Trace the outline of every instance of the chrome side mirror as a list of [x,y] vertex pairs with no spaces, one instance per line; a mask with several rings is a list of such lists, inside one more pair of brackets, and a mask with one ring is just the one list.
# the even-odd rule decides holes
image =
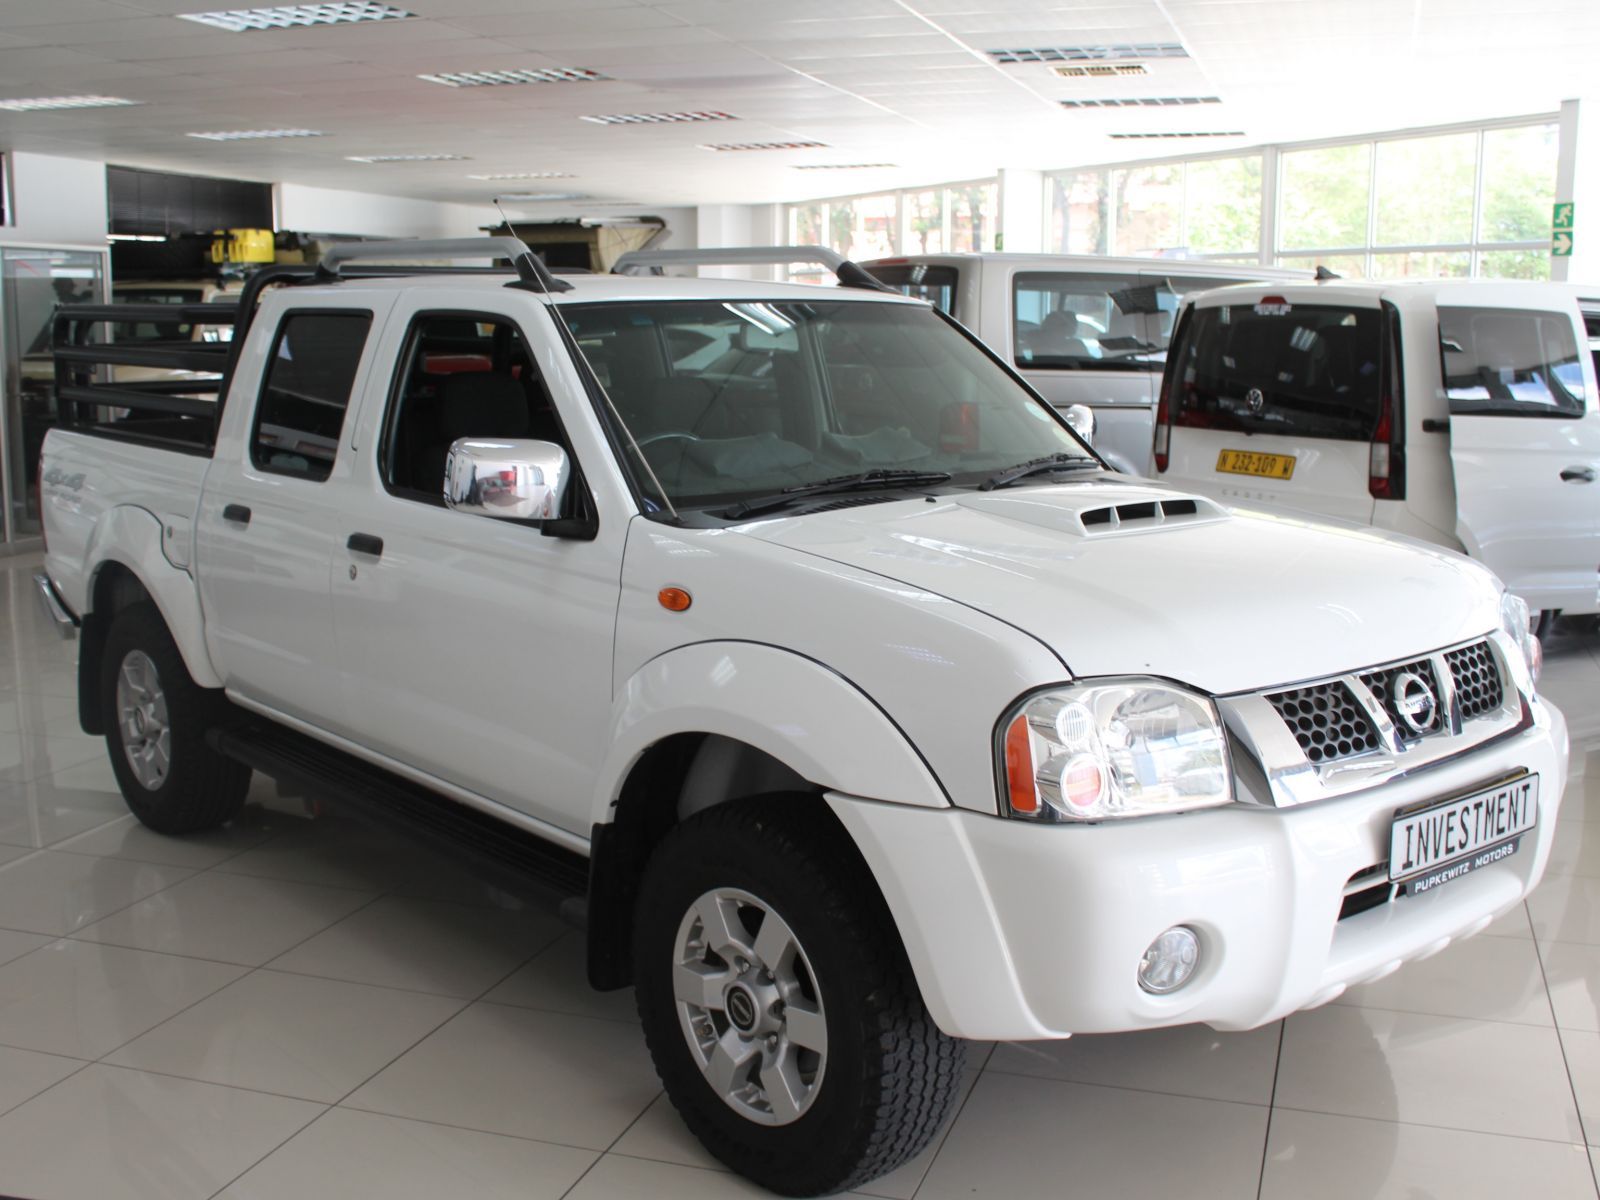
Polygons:
[[572,474],[570,461],[563,447],[543,440],[462,438],[453,442],[446,460],[444,484],[444,502],[452,510],[502,519],[549,521],[558,519]]
[[1095,416],[1091,408],[1078,402],[1063,408],[1062,414],[1068,424],[1086,443],[1093,445],[1096,426]]

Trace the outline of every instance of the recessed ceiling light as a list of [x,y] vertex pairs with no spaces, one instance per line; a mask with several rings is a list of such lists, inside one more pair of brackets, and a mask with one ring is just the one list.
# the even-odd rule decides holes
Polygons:
[[1187,50],[1179,43],[1150,43],[1146,44],[1111,44],[988,50],[988,54],[1000,63],[1021,63],[1189,57]]
[[665,113],[641,113],[589,115],[578,118],[588,122],[611,125],[722,121],[739,119],[729,114],[718,112],[667,112]]
[[18,112],[125,106],[139,105],[143,102],[114,97],[91,95],[0,100],[0,110]]
[[1180,132],[1133,132],[1111,133],[1106,136],[1114,140],[1183,139],[1245,137],[1244,131],[1182,131]]
[[364,22],[407,19],[413,17],[412,13],[391,5],[360,0],[344,0],[346,2],[302,4],[245,9],[173,14],[181,18],[233,32],[242,32]]
[[702,144],[697,148],[720,152],[745,151],[768,151],[828,148],[826,143],[814,141],[793,141],[789,142],[763,142]]
[[271,129],[269,130],[249,130],[190,132],[185,136],[214,141],[231,141],[269,139],[308,138],[327,136],[324,132],[304,129]]
[[1221,103],[1219,96],[1185,96],[1183,97],[1089,98],[1059,100],[1060,105],[1069,108],[1169,107],[1178,107]]
[[448,72],[418,75],[419,79],[453,87],[467,87],[543,83],[574,82],[605,80],[609,77],[591,69],[562,68],[532,69],[534,68],[476,72]]
[[873,169],[894,169],[898,164],[886,163],[848,163],[844,164],[791,164],[794,170],[850,170]]
[[350,161],[372,164],[451,161],[469,161],[471,156],[447,153],[435,153],[431,154],[408,154],[345,156]]
[[563,179],[576,177],[571,173],[558,171],[531,171],[527,172],[514,172],[475,174],[469,174],[467,178],[480,181],[519,181],[545,179]]
[[578,193],[565,193],[552,192],[548,193],[507,193],[499,195],[496,199],[515,202],[570,201],[590,199],[589,195]]

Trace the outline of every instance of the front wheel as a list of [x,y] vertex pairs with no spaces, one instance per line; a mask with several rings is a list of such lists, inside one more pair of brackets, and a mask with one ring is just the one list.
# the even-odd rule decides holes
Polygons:
[[732,802],[696,815],[673,830],[655,851],[642,883],[635,932],[637,998],[647,1042],[667,1093],[690,1129],[719,1159],[748,1178],[783,1195],[809,1196],[844,1190],[892,1170],[918,1153],[950,1117],[962,1068],[965,1044],[941,1033],[928,1016],[888,913],[865,866],[834,816],[810,797],[795,796]]
[[244,803],[251,769],[214,751],[205,741],[206,731],[219,720],[224,703],[219,693],[199,687],[191,677],[159,611],[150,603],[137,603],[117,612],[108,631],[101,670],[100,695],[110,761],[129,810],[145,825],[161,833],[176,834],[208,830],[229,821]]

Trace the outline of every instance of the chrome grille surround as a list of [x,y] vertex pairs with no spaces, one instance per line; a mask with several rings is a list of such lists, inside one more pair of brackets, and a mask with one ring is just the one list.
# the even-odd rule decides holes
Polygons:
[[[1268,807],[1285,807],[1353,793],[1442,762],[1531,726],[1533,687],[1519,652],[1506,634],[1497,631],[1420,656],[1358,669],[1346,674],[1216,698],[1228,733],[1239,802]],[[1393,682],[1406,670],[1417,674],[1435,690],[1438,713],[1419,735],[1398,719]],[[1358,736],[1363,722],[1371,732],[1365,737]]]

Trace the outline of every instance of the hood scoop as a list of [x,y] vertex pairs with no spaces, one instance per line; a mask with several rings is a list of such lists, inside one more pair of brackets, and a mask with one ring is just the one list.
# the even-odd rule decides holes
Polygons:
[[1227,519],[1228,513],[1221,506],[1206,498],[1187,496],[1137,501],[1084,509],[1077,514],[1084,536],[1102,536],[1107,534],[1141,532],[1168,525],[1206,523]]

